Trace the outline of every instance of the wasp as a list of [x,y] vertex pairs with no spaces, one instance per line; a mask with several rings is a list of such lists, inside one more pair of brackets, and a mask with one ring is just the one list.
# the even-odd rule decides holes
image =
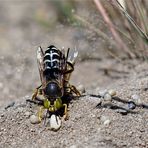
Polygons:
[[74,71],[75,59],[76,59],[78,55],[78,51],[70,52],[70,48],[66,51],[63,49],[61,50],[57,48],[53,45],[50,45],[44,52],[42,48],[40,46],[37,50],[37,62],[40,76],[41,84],[40,86],[36,88],[32,96],[32,100],[41,100],[42,104],[39,111],[38,110],[38,115],[39,121],[41,121],[43,117],[42,116],[44,110],[47,110],[47,113],[50,115],[59,113],[62,108],[63,110],[63,116],[65,120],[68,118],[68,103],[67,99],[71,99],[69,98],[75,95],[75,96],[79,96],[81,95],[74,85],[69,84],[70,77],[73,71]]

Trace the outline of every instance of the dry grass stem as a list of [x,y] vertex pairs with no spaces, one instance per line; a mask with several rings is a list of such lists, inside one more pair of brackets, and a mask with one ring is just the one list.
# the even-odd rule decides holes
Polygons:
[[134,53],[131,52],[126,45],[125,43],[124,45],[124,43],[116,31],[113,24],[107,14],[104,8],[99,0],[94,0],[95,4],[96,4],[97,8],[100,12],[103,17],[105,22],[106,22],[109,27],[110,31],[111,31],[113,36],[114,36],[114,38],[116,41],[120,49],[122,49],[127,53],[131,56],[130,57],[134,58],[135,57]]
[[118,3],[120,9],[124,14],[129,21],[139,34],[146,43],[148,44],[148,37],[146,33],[142,30],[134,20],[129,14],[122,6],[118,1],[118,0],[115,1]]

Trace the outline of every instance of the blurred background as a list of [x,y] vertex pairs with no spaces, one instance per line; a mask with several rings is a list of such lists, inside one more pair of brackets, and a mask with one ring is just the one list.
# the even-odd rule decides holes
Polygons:
[[105,76],[106,71],[114,66],[120,71],[129,71],[130,68],[135,66],[136,64],[147,60],[148,54],[148,40],[147,36],[148,30],[148,14],[147,16],[148,0],[128,0],[128,4],[125,0],[93,0],[45,0],[0,0],[0,87],[1,91],[0,104],[2,105],[4,102],[18,99],[23,96],[27,95],[31,95],[32,92],[40,83],[36,60],[36,50],[38,46],[42,46],[45,51],[47,46],[53,44],[59,48],[77,48],[79,51],[79,57],[76,65],[76,69],[73,74],[71,79],[72,83],[76,85],[83,84],[86,88],[90,86],[103,85],[107,83],[109,78]]

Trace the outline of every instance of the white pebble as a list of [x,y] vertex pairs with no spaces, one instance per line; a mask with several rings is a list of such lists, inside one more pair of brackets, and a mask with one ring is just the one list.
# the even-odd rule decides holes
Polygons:
[[113,89],[109,89],[108,92],[111,96],[115,96],[116,95],[116,91]]
[[107,120],[108,118],[109,120],[108,116],[106,116],[102,115],[100,118],[101,122],[103,122]]
[[142,104],[142,101],[139,95],[135,94],[131,96],[131,99],[138,105]]
[[84,92],[85,94],[85,88],[81,83],[80,85],[78,85],[77,89],[79,90],[77,91],[81,91],[79,92],[83,94]]
[[107,94],[104,95],[104,101],[106,101],[111,102],[112,98],[111,95],[107,93]]
[[133,101],[138,105],[141,105],[142,104],[142,100],[140,99],[138,99],[136,100]]
[[23,114],[27,117],[29,117],[31,114],[31,112],[27,111]]
[[105,116],[103,114],[100,118],[100,119],[103,124],[108,126],[109,125],[111,121],[108,116]]
[[134,95],[131,95],[131,99],[136,100],[140,99],[140,96],[136,94],[132,94]]
[[24,108],[23,107],[19,107],[17,110],[18,114],[19,113],[23,112]]
[[101,95],[99,96],[104,97],[107,92],[107,90],[100,90],[98,95]]
[[62,123],[59,117],[53,114],[52,116],[51,114],[50,123],[50,129],[56,131],[60,128]]
[[70,148],[77,148],[77,145],[71,145]]
[[[102,99],[101,98],[89,96],[89,97],[86,98],[90,100],[90,101],[98,103],[98,104],[102,102]],[[86,100],[85,98],[84,100]]]
[[103,124],[107,126],[109,125],[111,121],[108,119],[106,120],[105,120]]
[[31,115],[30,117],[30,121],[32,124],[36,124],[40,123],[39,118],[35,115]]
[[94,93],[96,94],[94,95],[98,95],[99,90],[100,92],[100,87],[98,87],[96,88]]

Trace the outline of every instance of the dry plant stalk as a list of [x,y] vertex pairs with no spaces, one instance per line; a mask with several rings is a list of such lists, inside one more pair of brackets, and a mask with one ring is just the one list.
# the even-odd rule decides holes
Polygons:
[[[90,28],[88,29],[90,29],[96,33],[97,33],[97,35],[101,37],[107,41],[107,42],[111,44],[116,48],[117,46],[116,47],[116,42],[113,41],[115,40],[110,40],[110,38],[103,32],[99,29],[97,27],[97,29],[89,22],[80,16],[79,16],[75,14],[74,15],[75,19],[80,20],[78,21],[82,22],[82,24],[88,27]],[[106,49],[109,55],[113,57],[118,61],[124,65],[124,64],[120,58],[114,53],[109,49]]]
[[96,27],[95,27],[89,22],[80,16],[79,16],[75,14],[74,13],[74,17],[81,22],[83,23],[81,24],[83,24],[88,27],[89,27],[89,29],[95,32],[96,34],[97,32],[97,35],[101,37],[107,41],[111,44],[115,46],[116,46],[116,43],[112,40],[110,40],[110,39],[104,32],[97,28],[96,30]]
[[132,58],[136,57],[135,56],[134,53],[131,52],[126,45],[122,40],[116,31],[113,24],[107,14],[104,8],[99,0],[94,0],[95,5],[96,3],[97,8],[100,12],[103,17],[105,22],[106,22],[109,27],[110,31],[111,31],[113,36],[114,36],[114,38],[117,43],[119,47],[119,48],[123,49],[127,54],[128,52],[128,55]]
[[118,0],[115,1],[117,2],[120,9],[124,14],[128,20],[139,34],[143,40],[147,43],[148,43],[148,36],[147,35],[139,26],[129,14],[119,2]]

